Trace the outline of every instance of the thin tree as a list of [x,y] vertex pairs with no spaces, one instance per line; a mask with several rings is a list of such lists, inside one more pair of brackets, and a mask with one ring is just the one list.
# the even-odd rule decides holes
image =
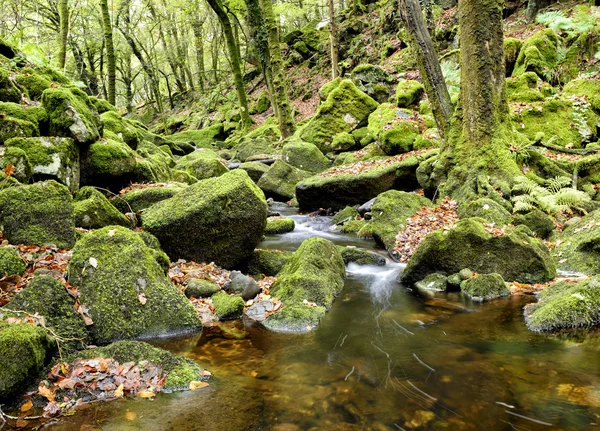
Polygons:
[[330,38],[330,52],[331,56],[332,78],[333,79],[337,78],[339,74],[338,67],[338,51],[336,31],[335,18],[335,9],[334,0],[329,0],[329,16]]
[[66,56],[68,40],[69,26],[69,19],[68,0],[58,0],[58,10],[60,23],[59,32],[59,48],[58,57],[59,65],[60,69],[64,70],[66,65]]
[[108,100],[112,105],[116,105],[116,66],[112,27],[108,4],[108,0],[100,0],[100,4],[102,16],[102,22],[107,59],[108,87]]

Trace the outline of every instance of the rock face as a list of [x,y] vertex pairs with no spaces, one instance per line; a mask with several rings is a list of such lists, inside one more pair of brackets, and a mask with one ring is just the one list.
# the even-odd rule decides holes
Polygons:
[[0,227],[5,237],[13,244],[43,245],[51,243],[61,248],[71,248],[75,242],[73,204],[71,195],[67,187],[51,180],[44,182],[39,182],[32,185],[6,188],[0,191]]
[[[345,266],[344,261],[335,245],[329,241],[318,237],[314,237],[304,241],[278,275],[280,279],[272,286],[271,293],[285,304],[282,310],[266,319],[263,323],[268,329],[280,332],[305,332],[314,329],[332,305],[336,295],[340,292],[343,287],[345,279]],[[304,300],[317,305],[304,304]]]
[[575,284],[560,282],[550,286],[542,291],[539,296],[539,302],[525,307],[525,320],[529,329],[537,332],[592,327],[600,324],[600,278],[596,276]]
[[505,280],[532,283],[546,282],[556,276],[556,268],[547,248],[540,240],[528,236],[523,227],[507,229],[504,235],[496,236],[488,232],[483,225],[484,219],[468,218],[458,222],[456,227],[445,234],[441,230],[432,233],[427,236],[410,259],[400,278],[401,282],[412,284],[424,278],[430,273],[439,272],[448,275],[456,273],[465,268],[481,273],[499,273]]
[[556,248],[552,250],[552,254],[558,262],[559,268],[563,270],[579,272],[591,275],[600,274],[600,210],[596,210],[583,217],[577,222],[566,227],[562,233],[555,237],[559,242]]
[[172,198],[160,202],[147,209],[142,216],[143,227],[158,238],[163,248],[172,259],[182,258],[202,262],[214,262],[223,267],[231,268],[250,255],[262,237],[267,217],[267,204],[263,193],[243,170],[235,170],[219,177],[201,181],[185,189]]
[[94,324],[91,328],[92,339],[97,343],[104,344],[115,340],[162,336],[201,330],[202,326],[193,306],[187,299],[168,279],[165,274],[164,263],[168,263],[167,257],[161,252],[146,246],[140,235],[120,226],[110,226],[85,235],[73,248],[73,257],[70,264],[71,284],[79,286],[80,303],[89,310],[89,314]]
[[328,152],[334,136],[342,132],[349,132],[365,124],[368,119],[369,114],[375,110],[378,104],[375,100],[361,91],[349,80],[342,80],[339,85],[328,94],[327,98],[319,107],[316,113],[301,131],[299,135],[302,140],[314,144],[323,152]]
[[275,199],[285,201],[293,198],[294,196],[297,183],[311,175],[309,172],[303,171],[281,160],[277,160],[269,169],[266,173],[262,175],[257,184],[266,195]]
[[23,323],[9,324],[0,321],[0,400],[6,400],[19,391],[24,389],[26,385],[32,382],[45,365],[50,356],[53,349],[52,343],[43,329],[32,325]]
[[14,147],[22,149],[27,155],[32,167],[32,171],[34,180],[52,179],[60,182],[68,187],[73,194],[79,189],[80,177],[80,169],[79,150],[75,144],[74,140],[69,138],[45,138],[14,138],[9,140],[4,144],[8,148]]
[[372,217],[372,224],[371,228],[373,236],[376,242],[383,246],[390,252],[393,250],[397,234],[406,224],[406,220],[412,216],[421,208],[425,206],[431,206],[431,201],[424,197],[411,193],[394,190],[390,190],[379,195],[374,202],[371,209]]
[[84,187],[78,193],[75,198],[74,205],[75,226],[91,229],[100,228],[111,225],[119,225],[128,227],[132,224],[118,209],[114,207],[108,199],[101,193],[97,190],[91,187]]

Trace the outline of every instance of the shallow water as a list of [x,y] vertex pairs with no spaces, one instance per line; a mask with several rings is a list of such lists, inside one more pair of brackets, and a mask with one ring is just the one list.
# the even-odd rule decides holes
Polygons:
[[[600,342],[577,343],[530,333],[523,323],[522,308],[532,297],[513,297],[482,305],[468,303],[459,294],[423,296],[398,284],[395,279],[402,266],[393,262],[384,267],[348,265],[348,282],[319,328],[308,334],[274,334],[250,323],[232,330],[246,332],[244,339],[230,339],[205,332],[200,339],[193,337],[153,343],[199,362],[214,374],[210,387],[193,392],[158,395],[155,400],[130,399],[94,404],[52,427],[58,430],[287,430],[438,430],[573,430],[600,429]],[[297,231],[275,238],[267,238],[260,247],[294,249],[309,235],[323,236],[338,243],[373,247],[373,243],[330,232],[327,228],[328,218],[311,219],[296,215]]]

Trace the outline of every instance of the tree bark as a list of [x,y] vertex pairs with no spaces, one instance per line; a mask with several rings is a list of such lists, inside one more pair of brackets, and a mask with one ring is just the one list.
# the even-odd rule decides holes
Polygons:
[[205,88],[206,82],[206,75],[204,61],[204,44],[203,29],[204,19],[199,19],[199,10],[194,11],[193,25],[194,41],[196,53],[196,57],[198,72],[198,82],[200,90],[203,92]]
[[236,89],[242,123],[242,130],[246,132],[250,128],[252,121],[249,114],[247,98],[241,68],[241,60],[230,20],[227,13],[224,9],[220,0],[206,0],[216,14],[222,27],[224,33],[231,62],[233,77]]
[[449,125],[452,114],[452,105],[445,81],[436,52],[423,16],[420,5],[418,0],[400,0],[400,5],[404,24],[412,38],[415,45],[418,61],[420,74],[427,93],[442,142],[444,141],[447,135]]
[[66,54],[68,41],[69,25],[69,21],[68,0],[58,0],[58,10],[60,19],[59,36],[59,50],[58,54],[59,68],[64,71],[66,64]]
[[337,78],[339,74],[338,67],[338,53],[337,40],[335,20],[335,11],[334,0],[329,0],[329,15],[330,37],[330,49],[331,59],[332,75],[332,79]]
[[526,22],[531,23],[535,21],[536,16],[539,9],[539,0],[528,0],[526,12]]
[[110,104],[115,105],[116,103],[116,74],[115,55],[113,39],[112,27],[108,5],[108,0],[100,0],[100,3],[102,15],[102,21],[107,58],[108,86],[108,100]]

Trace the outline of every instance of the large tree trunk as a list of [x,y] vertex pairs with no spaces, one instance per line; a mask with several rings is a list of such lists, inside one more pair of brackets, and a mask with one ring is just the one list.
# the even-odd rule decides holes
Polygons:
[[64,71],[66,64],[66,55],[68,39],[69,27],[69,21],[68,0],[58,0],[58,10],[60,19],[59,36],[59,49],[58,56],[59,68]]
[[516,177],[521,173],[509,150],[509,145],[524,138],[511,125],[505,91],[505,68],[503,50],[503,37],[502,20],[503,0],[459,0],[461,84],[460,103],[452,123],[447,141],[442,147],[439,160],[436,166],[436,177],[442,180],[439,184],[441,192],[440,196],[451,195],[464,202],[478,195],[486,195],[492,198],[505,197],[510,193],[510,187]]
[[102,15],[102,21],[107,58],[108,80],[108,100],[112,105],[116,105],[116,75],[115,56],[113,38],[112,27],[108,5],[108,0],[100,0],[100,3]]
[[227,13],[223,7],[220,0],[206,0],[216,14],[222,27],[226,41],[230,57],[233,76],[237,94],[242,122],[242,129],[246,132],[250,127],[252,121],[249,114],[247,98],[241,68],[241,61],[239,51],[236,42],[231,23]]

